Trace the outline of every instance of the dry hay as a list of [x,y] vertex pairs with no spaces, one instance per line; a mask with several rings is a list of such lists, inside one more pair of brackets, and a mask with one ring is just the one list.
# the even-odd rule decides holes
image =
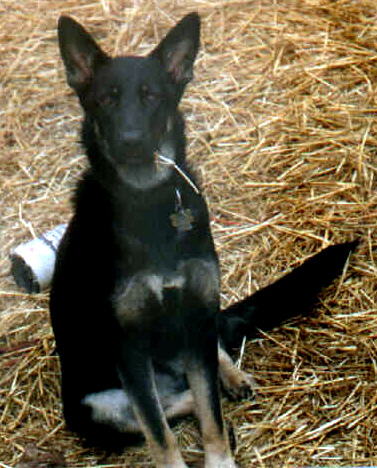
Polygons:
[[[226,417],[233,422],[238,438],[237,459],[241,467],[377,465],[377,417],[376,280],[376,156],[377,140],[376,115],[377,7],[375,0],[348,0],[162,1],[4,0],[0,3],[1,162],[0,185],[1,195],[0,330],[1,350],[0,395],[0,466],[45,466],[150,466],[150,457],[143,446],[126,450],[122,456],[108,456],[85,448],[63,425],[59,395],[59,369],[48,317],[48,294],[28,296],[16,288],[9,273],[8,250],[22,242],[70,218],[69,194],[86,161],[77,142],[80,114],[78,103],[66,85],[56,43],[56,21],[60,13],[69,13],[84,23],[110,52],[147,52],[168,28],[187,11],[198,10],[203,17],[203,45],[196,68],[196,78],[182,104],[188,120],[190,158],[199,169],[212,214],[213,231],[222,263],[224,305],[271,282],[312,254],[330,244],[361,236],[362,242],[341,280],[327,290],[312,317],[297,319],[247,344],[241,365],[253,373],[259,386],[257,400],[225,404]],[[191,419],[175,428],[189,463],[200,463],[202,455],[196,424]]]

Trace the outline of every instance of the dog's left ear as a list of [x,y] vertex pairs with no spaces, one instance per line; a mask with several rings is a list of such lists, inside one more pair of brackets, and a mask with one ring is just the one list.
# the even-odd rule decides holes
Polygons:
[[198,13],[194,12],[187,15],[171,29],[167,35],[153,51],[150,55],[159,59],[162,64],[180,90],[181,95],[185,86],[193,77],[193,65],[199,48],[200,36],[200,19]]

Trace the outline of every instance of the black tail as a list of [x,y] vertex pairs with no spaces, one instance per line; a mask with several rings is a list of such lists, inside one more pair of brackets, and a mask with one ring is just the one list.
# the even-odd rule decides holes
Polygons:
[[231,306],[218,315],[218,324],[219,334],[223,344],[228,351],[240,346],[244,336],[249,338],[253,336],[260,330],[269,330],[291,317],[301,314],[307,314],[315,304],[321,289],[329,285],[342,271],[349,254],[356,248],[358,241],[354,241],[328,247],[306,261],[302,265],[275,282],[241,301]]

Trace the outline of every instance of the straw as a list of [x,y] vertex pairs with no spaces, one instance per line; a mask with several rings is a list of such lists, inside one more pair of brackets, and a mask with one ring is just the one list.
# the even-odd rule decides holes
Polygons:
[[[196,65],[194,82],[188,86],[182,106],[187,122],[188,156],[198,175],[211,212],[212,228],[221,262],[222,278],[222,302],[224,307],[276,279],[325,246],[361,236],[361,243],[340,280],[323,292],[320,303],[309,317],[298,318],[246,344],[242,354],[242,368],[252,373],[258,385],[256,399],[224,403],[224,413],[236,431],[238,445],[235,458],[242,467],[353,466],[377,465],[376,442],[377,393],[376,250],[376,147],[377,5],[375,0],[218,0],[162,1],[8,0],[1,2],[0,55],[0,181],[1,209],[0,286],[0,460],[3,466],[138,467],[152,466],[146,446],[127,448],[123,454],[110,456],[86,447],[63,424],[59,384],[59,366],[49,319],[47,294],[30,296],[17,289],[10,275],[9,251],[20,243],[70,219],[72,190],[87,161],[78,142],[81,112],[76,98],[67,86],[56,40],[56,24],[59,14],[71,14],[91,31],[108,53],[147,54],[174,23],[191,10],[198,10],[203,20],[202,46]],[[203,456],[197,424],[191,418],[174,428],[187,463],[202,466]]]

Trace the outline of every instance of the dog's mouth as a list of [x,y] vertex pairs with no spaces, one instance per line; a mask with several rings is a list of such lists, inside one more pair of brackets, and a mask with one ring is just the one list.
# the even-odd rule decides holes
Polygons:
[[153,156],[153,152],[148,152],[142,149],[128,149],[118,153],[117,161],[123,165],[133,165],[131,166],[140,165],[144,165],[153,162],[154,158]]
[[146,158],[145,158],[139,154],[126,154],[121,158],[121,162],[124,164],[135,165],[142,165],[146,163],[147,162]]

